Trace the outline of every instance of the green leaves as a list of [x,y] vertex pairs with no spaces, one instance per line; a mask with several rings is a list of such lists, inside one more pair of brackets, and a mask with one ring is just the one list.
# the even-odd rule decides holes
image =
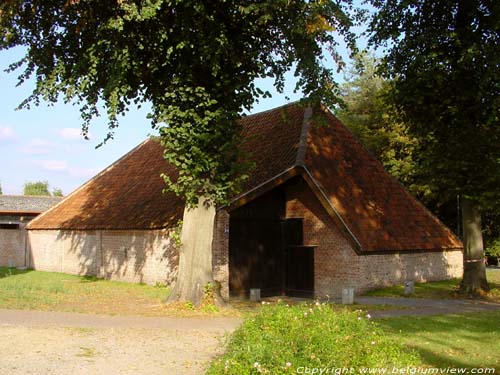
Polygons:
[[336,88],[331,69],[324,66],[324,51],[331,51],[334,63],[341,67],[343,63],[335,51],[337,44],[332,31],[346,40],[349,47],[354,48],[354,37],[350,31],[351,19],[348,13],[351,2],[267,0],[248,2],[233,0],[206,1],[130,0],[109,1],[87,0],[17,0],[0,3],[0,50],[18,46],[25,46],[27,53],[21,64],[12,67],[25,70],[19,75],[19,83],[31,77],[36,79],[36,87],[32,95],[21,106],[27,108],[43,99],[53,103],[62,95],[63,100],[80,105],[84,134],[103,106],[108,120],[108,138],[112,138],[119,121],[132,104],[151,103],[149,118],[154,127],[162,127],[161,133],[166,159],[177,167],[180,176],[174,181],[166,180],[168,187],[192,203],[197,195],[211,196],[215,202],[223,202],[241,186],[247,166],[241,164],[238,153],[239,129],[235,121],[245,110],[249,110],[256,99],[269,96],[269,92],[256,87],[255,79],[272,76],[277,91],[283,92],[285,73],[293,68],[298,79],[297,89],[312,101],[322,100],[327,107],[336,104]]
[[453,199],[459,194],[468,196],[486,207],[499,204],[500,198],[498,187],[500,183],[500,149],[497,144],[500,139],[500,125],[498,121],[500,110],[500,8],[490,1],[461,1],[441,0],[432,2],[415,0],[409,2],[393,0],[387,2],[377,1],[372,2],[378,9],[371,23],[372,43],[389,48],[382,71],[386,77],[393,78],[390,97],[403,121],[408,124],[412,134],[421,140],[420,155],[423,169],[431,183],[435,185],[444,199]]

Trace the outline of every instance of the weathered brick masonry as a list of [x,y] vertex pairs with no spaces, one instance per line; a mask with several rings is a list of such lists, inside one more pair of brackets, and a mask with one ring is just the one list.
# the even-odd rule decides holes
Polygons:
[[9,267],[20,267],[25,266],[26,244],[26,232],[24,229],[24,224],[20,224],[20,229],[0,229],[0,266]]
[[441,251],[435,252],[423,251],[412,253],[395,253],[359,255],[355,252],[353,245],[341,231],[332,218],[325,210],[312,192],[303,185],[295,184],[287,188],[287,217],[299,217],[304,218],[304,242],[309,245],[318,245],[315,251],[315,295],[324,296],[340,297],[344,287],[354,287],[357,294],[373,288],[401,283],[408,280],[420,282],[461,277],[462,273],[462,251]]
[[30,256],[30,266],[38,270],[60,272],[82,275],[93,275],[109,279],[153,284],[157,282],[169,284],[175,279],[178,263],[178,252],[169,236],[169,232],[165,230],[141,230],[131,231],[109,230],[80,231],[70,230],[37,230],[29,232]]
[[[352,243],[337,225],[305,183],[286,184],[286,218],[303,218],[304,244],[315,245],[315,296],[320,297],[329,296],[335,298],[340,296],[344,287],[354,287],[356,294],[375,288],[402,283],[407,280],[421,282],[462,277],[462,251],[423,251],[411,253],[393,253],[358,255],[355,251]],[[222,297],[228,297],[229,261],[229,214],[223,210],[217,212],[216,224],[214,230],[213,257],[214,277],[221,285]]]

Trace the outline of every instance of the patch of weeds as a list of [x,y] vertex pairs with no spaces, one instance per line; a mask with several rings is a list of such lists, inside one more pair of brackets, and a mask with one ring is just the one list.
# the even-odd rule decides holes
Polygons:
[[204,304],[206,305],[202,305],[201,308],[202,311],[208,313],[215,313],[219,312],[219,308],[216,305],[212,304]]
[[156,288],[165,288],[167,287],[166,283],[158,281],[154,284],[155,289]]
[[79,357],[91,358],[95,356],[97,353],[94,348],[80,347],[80,353],[77,353],[76,356]]
[[185,301],[184,307],[188,310],[194,311],[196,308],[192,302],[190,301],[186,302]]
[[212,361],[207,375],[225,374],[244,375],[261,373],[276,374],[295,374],[306,368],[344,368],[353,369],[351,373],[358,373],[363,368],[386,368],[390,370],[394,367],[403,368],[407,366],[421,366],[422,363],[417,353],[400,344],[370,319],[368,315],[360,310],[352,312],[348,310],[334,311],[330,304],[318,302],[314,304],[304,304],[292,305],[264,303],[260,311],[247,319],[233,334],[229,341],[226,353]]
[[220,284],[216,283],[212,283],[208,282],[204,287],[202,301],[200,306],[200,310],[207,313],[215,313],[219,312],[219,308],[216,305],[217,301],[216,297],[219,292],[220,288]]

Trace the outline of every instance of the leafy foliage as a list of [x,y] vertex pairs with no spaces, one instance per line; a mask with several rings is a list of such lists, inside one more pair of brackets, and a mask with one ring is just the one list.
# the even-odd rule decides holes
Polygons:
[[49,196],[51,195],[49,189],[49,182],[47,181],[39,181],[35,182],[26,182],[23,187],[23,195],[45,196]]
[[500,128],[499,124],[500,104],[500,8],[495,2],[483,0],[440,0],[431,2],[422,0],[402,1],[396,0],[386,1],[372,0],[372,4],[378,9],[371,23],[372,43],[387,48],[383,69],[385,76],[392,79],[391,97],[396,108],[405,123],[409,124],[412,133],[420,139],[423,170],[427,171],[425,179],[445,196],[452,198],[459,194],[482,204],[483,208],[498,204],[500,177]]
[[240,375],[261,373],[278,374],[295,374],[300,367],[319,368],[353,368],[352,373],[358,373],[361,368],[373,367],[388,368],[410,366],[416,366],[420,363],[417,355],[396,343],[362,312],[350,312],[346,310],[341,312],[333,312],[331,305],[318,303],[314,305],[301,304],[289,307],[282,304],[268,306],[264,306],[256,316],[248,318],[238,330],[234,332],[229,342],[226,353],[213,362],[206,374],[236,374]]
[[425,201],[429,201],[435,191],[427,184],[420,179],[419,173],[418,152],[419,140],[409,132],[408,125],[398,120],[394,107],[388,102],[387,97],[390,87],[390,82],[377,73],[378,59],[367,53],[363,53],[356,56],[355,63],[350,70],[345,83],[341,85],[341,96],[345,105],[337,110],[336,114],[339,118],[358,138],[365,146],[385,167],[387,171],[401,182],[414,194]]
[[26,182],[23,186],[23,195],[43,196],[47,196],[62,197],[63,193],[60,188],[56,188],[52,189],[52,194],[50,191],[50,185],[48,181],[37,181],[35,182]]
[[54,188],[52,191],[52,196],[57,197],[63,197],[64,195],[62,191],[62,189],[58,188]]
[[150,119],[153,127],[162,126],[161,133],[166,159],[178,168],[178,177],[174,182],[165,177],[168,187],[194,205],[202,195],[216,202],[222,202],[238,189],[244,179],[249,166],[241,165],[237,148],[240,130],[234,120],[251,106],[256,98],[270,96],[255,85],[255,79],[273,77],[276,90],[283,92],[286,72],[293,68],[298,79],[296,87],[313,102],[321,100],[327,105],[336,104],[338,89],[330,69],[324,65],[324,50],[330,52],[337,67],[342,69],[343,63],[336,49],[338,43],[333,33],[344,38],[350,48],[354,49],[354,36],[350,33],[352,2],[267,0],[252,2],[232,0],[205,1],[137,0],[108,1],[88,0],[17,0],[0,3],[0,50],[20,46],[27,46],[27,53],[22,60],[11,65],[10,70],[25,68],[19,77],[20,84],[33,76],[37,82],[33,94],[19,106],[26,108],[43,100],[54,102],[61,98],[66,102],[76,102],[80,107],[86,135],[91,120],[100,114],[101,104],[109,120],[108,138],[112,138],[119,119],[131,106],[151,103]]

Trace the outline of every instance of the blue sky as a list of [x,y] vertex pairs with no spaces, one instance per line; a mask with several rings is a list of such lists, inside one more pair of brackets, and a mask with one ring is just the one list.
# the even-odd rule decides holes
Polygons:
[[[34,86],[33,82],[27,82],[16,88],[16,73],[5,74],[4,69],[22,54],[18,51],[4,51],[0,53],[0,134],[0,149],[4,159],[1,164],[0,183],[4,194],[22,194],[23,184],[28,181],[49,181],[51,188],[61,188],[66,195],[140,143],[150,134],[157,134],[156,130],[152,129],[146,117],[147,109],[131,110],[120,122],[120,127],[116,130],[115,138],[100,148],[95,148],[104,138],[107,133],[106,118],[97,119],[91,124],[89,141],[81,136],[81,121],[78,108],[69,104],[58,103],[52,106],[44,104],[27,110],[15,110],[19,103],[30,94]],[[257,112],[281,105],[287,102],[283,95],[273,95],[273,98],[264,100],[255,106],[252,112]],[[286,94],[293,100],[297,100],[301,96],[292,94],[290,89]],[[268,86],[268,82],[263,82],[263,86]]]
[[[24,183],[28,181],[49,181],[51,189],[61,188],[65,196],[140,143],[150,134],[157,134],[156,130],[152,130],[146,117],[148,109],[132,110],[120,121],[120,127],[116,130],[115,138],[102,147],[95,148],[104,138],[107,133],[106,118],[95,119],[90,128],[90,140],[85,140],[81,135],[81,121],[78,108],[69,104],[58,103],[51,106],[42,103],[39,107],[33,107],[29,110],[15,110],[21,101],[29,96],[35,84],[31,80],[16,88],[17,72],[8,74],[3,71],[8,65],[22,57],[22,49],[0,51],[0,148],[3,158],[0,174],[0,183],[4,194],[22,194]],[[269,109],[287,103],[285,96],[274,93],[272,98],[263,100],[254,106],[252,113]],[[290,73],[289,85],[285,92],[291,101],[298,100],[301,94],[293,94],[293,77]],[[270,90],[272,86],[269,81],[262,81],[262,87]],[[338,79],[342,81],[342,76],[338,74]]]

